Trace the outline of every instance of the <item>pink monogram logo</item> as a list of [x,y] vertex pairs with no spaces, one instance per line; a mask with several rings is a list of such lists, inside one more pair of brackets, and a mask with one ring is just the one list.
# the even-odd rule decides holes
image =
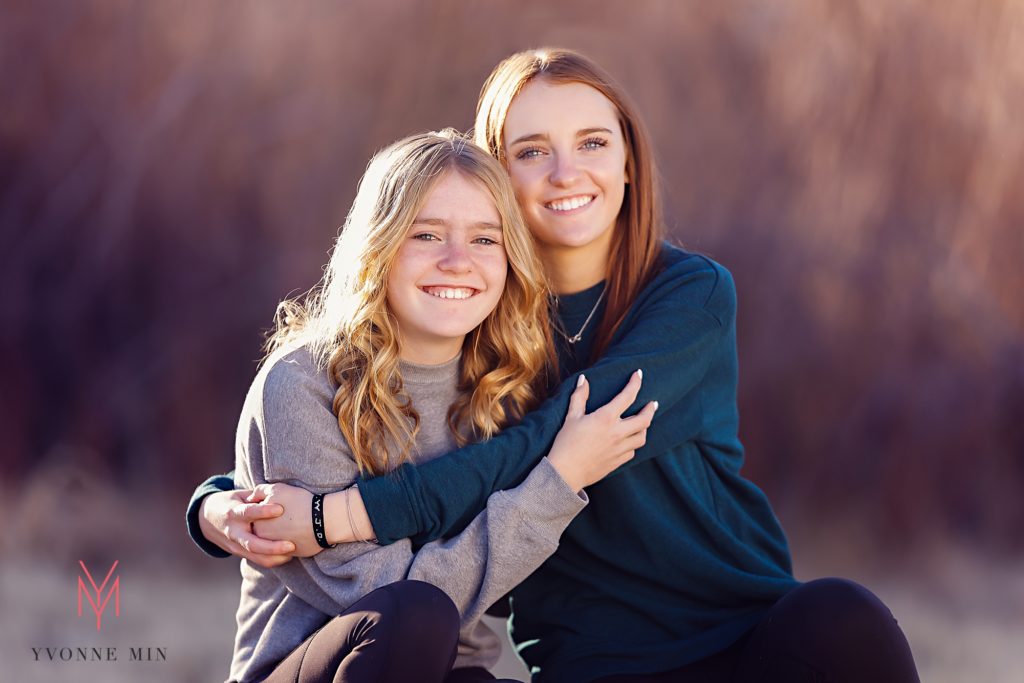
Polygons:
[[115,578],[105,598],[101,597],[103,590],[112,576],[119,561],[114,562],[102,584],[97,587],[96,583],[83,561],[79,560],[79,563],[96,596],[95,602],[92,594],[86,586],[81,576],[78,577],[78,616],[82,617],[82,597],[84,593],[96,616],[96,627],[98,632],[101,628],[101,620],[102,616],[112,594],[115,600],[115,616],[119,616],[120,612],[119,597],[119,576]]

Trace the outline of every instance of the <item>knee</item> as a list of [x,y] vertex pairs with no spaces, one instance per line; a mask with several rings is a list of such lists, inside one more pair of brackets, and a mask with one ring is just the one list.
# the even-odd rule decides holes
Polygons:
[[[859,681],[898,682],[918,681],[915,664],[906,638],[889,609],[868,589],[852,581],[835,577],[808,582],[794,589],[780,600],[768,614],[781,629],[768,629],[765,642],[772,643],[772,633],[781,640],[780,650],[790,653],[785,660],[776,658],[776,666],[788,666],[795,662],[809,671],[826,672],[828,680],[843,681]],[[797,680],[792,677],[782,677],[777,680]]]
[[334,671],[333,680],[369,680],[385,682],[418,680],[441,681],[454,662],[459,634],[459,614],[453,602],[444,592],[432,585],[417,581],[400,581],[379,588],[368,594],[321,630],[315,637],[319,644],[313,658],[303,657],[318,671]]
[[443,637],[450,637],[453,641],[457,641],[460,622],[460,615],[454,603],[446,593],[432,584],[415,580],[403,580],[385,587],[389,595],[390,618],[410,629],[410,634],[422,636],[425,628]]
[[802,601],[828,622],[830,629],[842,632],[849,637],[877,633],[878,629],[886,629],[895,626],[895,619],[886,605],[873,593],[865,587],[851,580],[840,578],[824,578],[809,582],[796,589],[801,594],[792,596]]

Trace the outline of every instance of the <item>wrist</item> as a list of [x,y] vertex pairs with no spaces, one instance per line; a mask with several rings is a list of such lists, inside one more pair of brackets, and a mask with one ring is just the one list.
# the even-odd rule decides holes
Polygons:
[[565,466],[566,464],[557,458],[549,456],[546,457],[551,465],[569,488],[578,494],[584,487],[583,483],[574,475],[573,468]]
[[355,536],[349,522],[346,507],[346,496],[350,493],[346,490],[327,494],[324,498],[324,512],[327,540],[329,544],[348,543],[355,541]]
[[205,503],[213,493],[204,493],[200,499],[191,501],[187,510],[186,521],[189,535],[193,541],[205,554],[217,558],[224,558],[229,557],[231,553],[224,545],[224,538],[210,520],[206,518]]
[[325,528],[324,509],[324,494],[312,493],[312,527],[314,537],[321,549],[328,549],[334,547],[334,544],[330,543],[327,537],[327,533]]
[[332,493],[324,496],[324,510],[327,541],[331,544],[354,542],[358,540],[369,541],[375,541],[375,535],[372,525],[358,489],[354,486],[346,490]]
[[347,491],[348,498],[346,501],[348,515],[349,513],[350,526],[356,540],[375,543],[377,542],[376,536],[362,498],[357,486],[354,486]]
[[216,530],[206,516],[206,505],[210,497],[210,493],[202,498],[197,510],[197,514],[199,526],[199,530],[204,539],[213,543],[213,536],[212,532]]

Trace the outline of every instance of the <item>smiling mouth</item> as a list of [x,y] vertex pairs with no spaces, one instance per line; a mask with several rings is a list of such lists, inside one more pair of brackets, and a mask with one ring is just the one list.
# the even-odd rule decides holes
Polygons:
[[569,212],[587,206],[595,199],[596,195],[579,195],[576,196],[558,199],[542,204],[548,209],[557,212]]
[[453,287],[427,286],[420,289],[428,294],[437,298],[452,300],[463,300],[471,297],[478,293],[478,290],[466,287]]

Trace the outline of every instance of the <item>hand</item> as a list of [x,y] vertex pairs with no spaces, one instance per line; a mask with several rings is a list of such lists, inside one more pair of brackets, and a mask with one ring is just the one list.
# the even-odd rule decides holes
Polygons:
[[646,432],[658,406],[656,401],[648,403],[637,415],[622,419],[622,415],[636,399],[641,385],[642,373],[639,369],[630,378],[623,390],[605,405],[586,415],[586,402],[589,395],[589,385],[582,374],[571,398],[565,421],[547,456],[551,463],[570,487],[576,491],[597,482],[633,457],[636,450],[646,443]]
[[248,499],[251,491],[243,490],[212,493],[202,500],[199,512],[200,528],[205,538],[227,552],[267,568],[278,566],[290,560],[295,547],[292,543],[288,542],[266,540],[255,535],[252,530],[253,522],[275,517],[282,514],[283,510],[280,505],[263,503]]
[[293,555],[299,557],[310,557],[319,553],[321,548],[316,541],[313,533],[311,507],[312,503],[312,494],[303,488],[281,483],[257,485],[249,498],[262,500],[264,504],[276,504],[284,510],[279,516],[260,520],[253,524],[254,531],[261,538],[276,541],[288,541],[294,546]]

